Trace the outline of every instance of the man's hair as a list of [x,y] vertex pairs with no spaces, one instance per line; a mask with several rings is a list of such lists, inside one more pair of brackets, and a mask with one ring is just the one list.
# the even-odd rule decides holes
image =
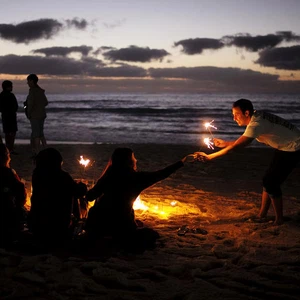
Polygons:
[[35,83],[39,82],[38,81],[38,76],[35,74],[31,74],[27,76],[27,80],[31,80]]
[[247,111],[249,111],[249,115],[252,116],[254,112],[254,110],[253,105],[251,101],[247,99],[240,99],[234,102],[232,107],[239,107],[243,113],[243,114]]
[[12,85],[13,85],[11,81],[7,80],[4,80],[2,83],[2,87],[4,91],[6,88],[12,87]]

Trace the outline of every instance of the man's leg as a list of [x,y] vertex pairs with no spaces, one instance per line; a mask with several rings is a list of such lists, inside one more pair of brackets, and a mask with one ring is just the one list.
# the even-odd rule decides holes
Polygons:
[[47,146],[47,142],[45,137],[43,137],[45,136],[41,137],[41,143],[43,148],[45,148]]
[[47,145],[47,142],[45,137],[44,134],[44,125],[45,119],[41,119],[43,120],[40,120],[40,138],[42,146],[44,149]]
[[283,224],[283,205],[282,196],[275,196],[277,197],[271,196],[273,197],[270,197],[272,202],[273,210],[274,208],[275,218],[274,225],[279,225]]
[[271,199],[268,193],[264,190],[263,189],[261,203],[261,207],[258,216],[260,218],[264,218],[266,217],[271,203]]
[[5,133],[5,141],[6,145],[10,152],[12,152],[14,149],[14,145],[16,133],[12,132],[8,133]]
[[38,138],[32,138],[31,141],[32,154],[34,158],[37,154],[38,154],[40,146],[40,139]]

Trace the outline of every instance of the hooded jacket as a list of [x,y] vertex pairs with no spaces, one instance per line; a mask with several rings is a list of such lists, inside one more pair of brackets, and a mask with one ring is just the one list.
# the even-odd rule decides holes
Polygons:
[[29,93],[26,100],[27,104],[27,115],[28,119],[42,119],[46,118],[46,112],[45,108],[48,104],[48,102],[47,98],[45,94],[45,90],[44,90],[38,86],[29,89]]

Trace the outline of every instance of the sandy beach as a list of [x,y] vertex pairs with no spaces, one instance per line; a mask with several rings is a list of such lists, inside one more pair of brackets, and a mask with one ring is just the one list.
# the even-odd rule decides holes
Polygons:
[[[300,299],[300,164],[293,172],[283,186],[285,223],[280,226],[272,226],[273,210],[269,212],[270,217],[266,223],[253,223],[249,219],[258,212],[261,192],[261,179],[268,164],[273,150],[268,148],[248,148],[209,163],[193,162],[189,163],[165,180],[144,191],[140,198],[148,210],[136,210],[136,215],[144,224],[157,230],[161,236],[155,249],[141,254],[114,253],[103,257],[82,257],[71,254],[62,256],[51,253],[32,255],[0,249],[0,299],[51,299],[55,300],[130,299],[168,299],[172,300],[225,299]],[[64,160],[63,169],[69,172],[73,178],[87,180],[90,184],[97,179],[107,162],[113,150],[118,146],[129,146],[134,150],[139,170],[151,171],[164,167],[188,154],[199,150],[198,146],[128,144],[124,145],[99,144],[69,145],[48,145],[57,148],[61,153]],[[29,193],[34,165],[30,159],[30,145],[17,144],[15,150],[21,154],[12,156],[11,165],[25,181]],[[77,162],[82,156],[91,160],[92,165],[85,168]],[[185,225],[189,230],[183,235],[178,235],[178,229]]]

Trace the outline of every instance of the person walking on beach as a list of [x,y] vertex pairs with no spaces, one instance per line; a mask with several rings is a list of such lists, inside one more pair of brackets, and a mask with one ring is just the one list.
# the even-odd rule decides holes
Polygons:
[[271,202],[275,213],[275,218],[274,225],[279,225],[283,224],[283,208],[281,184],[285,181],[288,176],[297,165],[300,160],[300,130],[288,121],[280,117],[264,111],[258,111],[254,110],[252,102],[246,99],[240,99],[233,103],[232,112],[234,121],[240,126],[246,126],[244,133],[235,141],[224,141],[220,139],[214,139],[215,147],[224,148],[214,153],[208,154],[201,152],[195,152],[194,157],[200,161],[209,161],[227,154],[235,149],[248,146],[254,139],[275,149],[274,155],[268,168],[263,178],[263,187],[260,210],[258,216],[259,219],[266,218]]
[[16,240],[23,229],[23,225],[25,220],[23,219],[25,210],[24,207],[26,200],[26,191],[24,183],[20,179],[17,173],[10,167],[10,163],[11,159],[9,150],[4,144],[0,144],[0,247],[4,246]]
[[171,165],[163,169],[153,172],[143,172],[137,171],[137,162],[133,150],[129,148],[116,148],[113,153],[104,171],[94,187],[89,190],[86,195],[87,202],[97,199],[94,205],[89,211],[85,229],[88,237],[95,239],[108,236],[112,237],[114,241],[120,242],[124,246],[131,247],[134,249],[145,246],[150,247],[154,245],[156,240],[159,236],[157,232],[149,228],[139,228],[135,218],[133,207],[134,202],[141,192],[156,183],[168,177],[173,173],[184,165],[186,157]]
[[40,149],[41,144],[43,148],[47,145],[45,136],[44,135],[44,124],[46,117],[46,111],[45,107],[49,104],[47,98],[45,94],[45,90],[41,88],[38,84],[38,76],[35,74],[30,74],[27,78],[27,83],[29,87],[29,93],[26,100],[25,105],[26,106],[25,111],[27,117],[30,121],[31,127],[31,145],[33,157],[37,155]]
[[2,121],[3,131],[5,135],[5,143],[11,154],[18,154],[14,150],[14,148],[16,133],[18,131],[17,122],[17,118],[18,104],[17,100],[15,96],[12,92],[13,88],[13,83],[7,79],[2,82],[2,91],[0,94],[0,111],[2,115]]

